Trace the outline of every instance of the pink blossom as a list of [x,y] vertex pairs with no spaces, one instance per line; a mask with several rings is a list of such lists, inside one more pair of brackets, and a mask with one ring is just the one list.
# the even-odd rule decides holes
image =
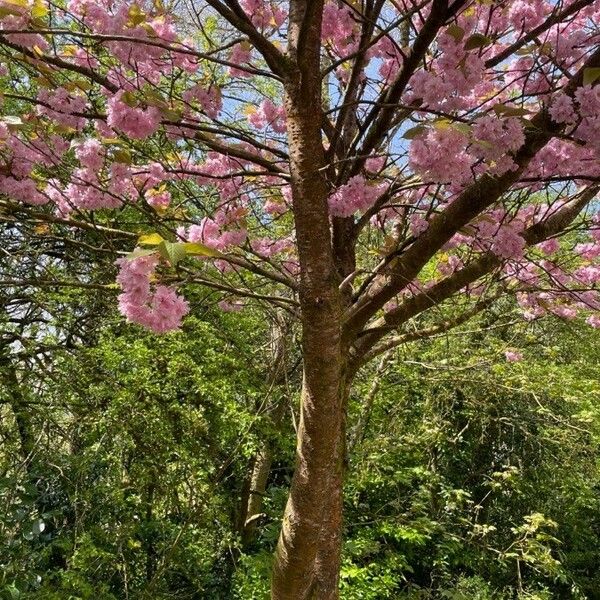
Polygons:
[[286,12],[280,7],[278,2],[274,2],[271,0],[240,0],[240,4],[252,22],[258,29],[264,29],[279,28],[284,23],[286,16]]
[[550,239],[545,241],[536,246],[543,252],[548,255],[556,253],[560,249],[560,245],[559,241],[555,238]]
[[151,206],[156,209],[166,209],[169,205],[171,201],[171,195],[167,190],[158,192],[147,194],[146,199],[147,203]]
[[79,130],[85,126],[86,120],[83,115],[86,111],[87,105],[87,100],[83,97],[74,95],[61,86],[53,91],[43,88],[38,92],[38,99],[42,104],[38,105],[37,112],[47,116],[61,125]]
[[410,219],[410,229],[412,234],[417,237],[427,230],[429,226],[429,222],[425,219],[423,215],[417,214],[413,214]]
[[122,100],[124,91],[119,91],[108,100],[107,123],[110,127],[119,130],[135,139],[144,139],[156,132],[160,124],[161,116],[160,112],[157,107],[151,106],[145,109],[137,107],[131,107]]
[[76,145],[75,153],[82,166],[93,171],[100,171],[104,165],[105,153],[105,149],[99,141],[95,139],[88,139]]
[[217,119],[222,106],[222,99],[220,90],[217,86],[213,86],[206,88],[200,85],[197,85],[183,92],[183,99],[187,102],[197,101],[206,115],[213,119]]
[[125,257],[116,261],[120,268],[117,280],[123,291],[119,296],[119,309],[129,322],[137,323],[157,333],[164,333],[179,328],[183,317],[189,312],[189,304],[171,288],[163,285],[156,285],[153,290],[150,279],[153,275],[158,264],[158,258],[156,254],[142,256],[131,259]]
[[447,183],[452,181],[462,184],[472,177],[471,169],[474,159],[466,150],[468,140],[464,134],[451,128],[438,130],[434,128],[424,135],[412,140],[409,152],[409,166],[425,180],[435,183]]
[[549,112],[553,120],[557,123],[561,124],[565,123],[570,124],[575,122],[576,118],[576,114],[574,109],[573,100],[568,96],[564,94],[558,94],[555,98],[550,107]]
[[277,133],[283,133],[286,131],[285,114],[284,106],[276,107],[270,99],[265,99],[260,104],[258,108],[249,113],[248,120],[251,125],[257,129],[261,129],[270,128]]
[[[251,52],[252,48],[249,43],[243,43],[236,44],[233,48],[228,62],[239,66],[246,65],[250,66],[251,58]],[[252,74],[243,69],[234,67],[230,67],[229,72],[231,76],[245,78],[252,77]]]
[[386,156],[381,156],[377,157],[372,157],[367,159],[365,163],[365,168],[368,172],[373,173],[378,173],[382,170],[385,165],[387,158]]
[[356,175],[349,180],[346,184],[338,188],[329,198],[329,211],[332,216],[341,217],[348,217],[358,211],[364,211],[370,208],[375,202],[382,192],[381,186],[371,184],[360,175]]

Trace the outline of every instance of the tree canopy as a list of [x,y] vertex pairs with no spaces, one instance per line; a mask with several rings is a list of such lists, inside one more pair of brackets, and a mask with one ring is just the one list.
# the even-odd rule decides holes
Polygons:
[[[550,315],[599,327],[600,221],[595,202],[600,174],[600,5],[597,1],[335,0],[209,0],[198,2],[1,0],[0,5],[0,84],[4,98],[0,126],[0,206],[7,233],[2,284],[9,344],[22,345],[51,331],[66,346],[88,338],[89,307],[71,307],[78,290],[119,291],[118,308],[125,319],[160,335],[176,329],[213,299],[223,312],[257,309],[270,324],[273,363],[264,371],[271,386],[277,385],[284,370],[278,344],[289,328],[300,327],[301,407],[297,428],[296,464],[273,568],[273,598],[338,598],[344,484],[348,437],[345,417],[360,370],[400,346],[446,333],[515,299],[526,321]],[[262,482],[272,462],[272,443],[258,449],[254,475]],[[48,308],[24,292],[46,286],[58,291]],[[505,358],[517,363],[523,353],[509,347]],[[56,322],[49,311],[69,313]],[[96,310],[108,310],[98,293]]]

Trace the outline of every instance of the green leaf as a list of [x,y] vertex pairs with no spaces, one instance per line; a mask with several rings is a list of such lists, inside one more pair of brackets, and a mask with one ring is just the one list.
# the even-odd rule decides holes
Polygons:
[[126,149],[115,149],[113,152],[113,158],[115,162],[130,165],[132,162],[132,157],[130,152]]
[[23,11],[17,8],[12,8],[9,6],[3,5],[5,6],[0,6],[0,19],[9,16],[21,16],[23,13]]
[[517,107],[500,104],[498,104],[493,107],[494,112],[498,115],[511,116],[526,116],[532,114],[531,111],[521,107]]
[[405,131],[402,136],[404,139],[408,139],[411,140],[415,138],[426,131],[426,127],[423,125],[418,125],[416,126],[411,128]]
[[469,135],[471,132],[471,127],[472,126],[467,123],[461,122],[455,122],[450,126],[454,129],[464,134]]
[[591,85],[600,78],[600,67],[596,67],[592,68],[585,68],[583,74],[583,85]]
[[214,257],[222,256],[222,253],[218,251],[203,244],[197,243],[187,242],[182,244],[186,254],[189,255],[196,255]]
[[521,48],[514,53],[519,56],[524,56],[531,55],[537,47],[534,45],[529,45]]
[[175,243],[163,240],[158,247],[159,254],[169,262],[171,266],[175,267],[186,255],[186,251],[183,243]]
[[454,38],[456,42],[460,42],[463,38],[465,33],[464,29],[456,24],[452,24],[446,29],[446,33],[447,33]]
[[47,4],[44,0],[35,0],[32,9],[31,14],[34,19],[43,19],[48,15],[49,11]]
[[155,246],[161,244],[164,240],[160,234],[156,233],[147,234],[141,235],[138,239],[137,243],[140,245],[153,245]]
[[177,122],[181,120],[183,113],[182,109],[161,108],[161,114],[168,120],[173,122]]
[[125,91],[121,96],[121,101],[129,106],[133,108],[137,107],[139,103],[134,93],[130,91]]
[[491,38],[480,33],[474,33],[467,39],[463,48],[467,51],[487,46],[493,42]]

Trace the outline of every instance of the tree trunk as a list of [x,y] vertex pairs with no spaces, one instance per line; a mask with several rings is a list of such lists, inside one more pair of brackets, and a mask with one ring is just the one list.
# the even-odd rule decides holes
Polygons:
[[341,280],[334,258],[328,204],[330,185],[326,179],[327,164],[321,137],[322,118],[320,60],[321,23],[323,0],[293,0],[290,4],[288,27],[288,54],[290,67],[285,79],[285,102],[292,201],[299,263],[299,294],[302,337],[303,380],[295,468],[274,562],[272,577],[272,599],[277,600],[333,600],[339,597],[338,589],[341,543],[344,426],[343,409],[347,393],[345,378],[348,345],[342,340],[342,300],[339,288]]
[[276,600],[330,600],[339,598],[338,586],[341,545],[342,513],[342,490],[344,443],[343,407],[346,400],[345,386],[341,385],[336,389],[320,389],[318,395],[306,384],[307,376],[302,393],[301,417],[298,436],[296,467],[285,512],[273,570],[272,598]]

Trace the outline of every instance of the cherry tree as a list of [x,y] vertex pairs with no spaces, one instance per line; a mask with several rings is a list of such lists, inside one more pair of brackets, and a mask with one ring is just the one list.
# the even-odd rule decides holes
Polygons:
[[[0,0],[0,54],[3,107],[0,123],[0,188],[2,209],[53,227],[94,231],[122,238],[128,250],[113,246],[118,267],[119,309],[126,319],[161,334],[178,328],[191,308],[185,297],[186,287],[202,285],[220,293],[222,310],[241,310],[249,303],[266,303],[299,322],[302,333],[303,382],[295,469],[273,567],[272,598],[337,598],[341,544],[346,402],[356,373],[374,358],[402,344],[446,332],[492,306],[499,298],[514,296],[526,320],[551,314],[563,319],[585,318],[591,326],[600,327],[600,216],[594,211],[600,172],[600,2],[592,0],[289,0],[211,0],[167,3],[162,0]],[[507,360],[519,360],[519,354],[508,349]]]

